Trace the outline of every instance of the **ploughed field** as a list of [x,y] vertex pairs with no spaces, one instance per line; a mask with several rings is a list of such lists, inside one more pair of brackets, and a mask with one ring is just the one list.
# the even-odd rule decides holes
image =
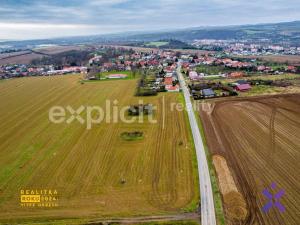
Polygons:
[[[228,224],[263,225],[300,225],[300,178],[299,180],[300,168],[299,164],[300,158],[300,94],[294,95],[285,95],[269,97],[261,97],[232,100],[223,100],[213,103],[204,103],[201,112],[209,148],[214,155],[221,155],[226,159],[232,174],[239,190],[246,200],[248,213],[247,217],[242,221],[234,221],[227,215]],[[281,204],[285,207],[285,211],[281,212],[273,205],[268,212],[263,212],[262,207],[270,201],[262,193],[265,188],[268,188],[273,195],[282,189],[286,192],[280,199]],[[233,207],[241,202],[231,202],[233,205],[225,206],[225,212],[227,207]],[[271,189],[272,183],[276,184],[275,188]]]
[[[134,96],[137,80],[130,80],[80,83],[80,76],[58,76],[56,77],[41,77],[6,80],[0,83],[0,222],[10,222],[30,220],[45,220],[57,218],[94,218],[162,214],[175,214],[181,212],[198,198],[196,173],[192,164],[193,150],[189,129],[184,112],[172,111],[169,104],[178,102],[179,94],[173,93],[166,93],[156,96],[143,98]],[[136,122],[129,124],[118,121],[111,123],[104,122],[92,126],[90,130],[86,130],[86,125],[78,122],[55,124],[49,121],[48,112],[52,106],[70,106],[75,110],[82,106],[100,106],[105,109],[106,100],[117,100],[117,107],[137,104],[139,100],[143,100],[144,104],[151,103],[158,108],[154,112],[154,118],[158,123],[151,123],[144,117],[144,123]],[[20,205],[20,190],[40,190],[57,190],[58,206],[50,207],[29,207]],[[141,140],[126,141],[120,136],[124,132],[134,132],[137,131],[144,132]],[[71,117],[70,113],[66,111],[66,118]]]

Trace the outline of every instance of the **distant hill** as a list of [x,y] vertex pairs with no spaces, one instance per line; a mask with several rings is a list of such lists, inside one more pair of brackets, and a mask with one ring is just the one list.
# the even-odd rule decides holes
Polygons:
[[214,27],[204,27],[188,29],[170,32],[165,32],[133,35],[128,37],[123,37],[130,41],[136,40],[151,41],[161,39],[175,39],[183,41],[188,42],[192,41],[196,39],[219,39],[226,40],[230,39],[245,40],[250,40],[259,42],[263,39],[268,40],[273,43],[290,43],[294,45],[300,45],[300,21],[296,21],[294,22],[290,22],[274,24],[266,24],[250,25],[236,26]]
[[185,42],[177,40],[171,39],[166,39],[162,40],[149,42],[142,42],[144,41],[135,42],[127,44],[129,46],[150,47],[152,48],[169,49],[194,49],[196,48],[189,44],[188,44]]
[[173,31],[163,32],[155,32],[135,33],[131,32],[127,33],[106,35],[98,35],[78,37],[58,38],[57,39],[24,41],[14,42],[1,42],[1,44],[13,45],[17,48],[26,46],[30,48],[37,45],[50,44],[67,45],[89,43],[93,44],[96,43],[102,44],[109,43],[107,44],[146,42],[154,42],[160,40],[169,40],[174,39],[185,42],[190,42],[196,39],[218,39],[227,40],[231,39],[242,40],[249,40],[253,42],[259,42],[263,41],[275,44],[279,43],[282,44],[291,44],[295,46],[300,46],[300,21],[296,21],[292,22],[288,22],[272,24],[243,25],[239,26],[206,27],[191,28]]

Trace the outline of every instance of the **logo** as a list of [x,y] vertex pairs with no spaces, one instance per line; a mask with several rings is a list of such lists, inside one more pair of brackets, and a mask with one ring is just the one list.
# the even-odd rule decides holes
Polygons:
[[84,106],[82,105],[76,109],[70,106],[65,107],[59,106],[53,106],[49,111],[49,118],[50,122],[57,124],[65,123],[69,124],[73,122],[78,122],[81,124],[86,124],[86,129],[90,130],[94,124],[99,124],[103,122],[108,123],[116,123],[121,122],[129,124],[136,122],[140,123],[144,123],[144,116],[147,121],[151,123],[157,123],[153,116],[154,116],[153,111],[157,109],[156,106],[149,104],[145,104],[140,100],[137,106],[143,106],[143,110],[148,112],[146,113],[139,113],[138,116],[129,116],[128,113],[132,107],[130,106],[124,106],[120,107],[117,100],[111,102],[110,100],[106,100],[105,107],[95,106]]
[[20,193],[20,206],[23,207],[57,207],[58,205],[58,194],[57,190],[51,190],[46,189],[42,190],[21,190]]
[[285,193],[285,191],[283,190],[281,190],[275,194],[272,194],[272,191],[276,188],[276,184],[274,183],[272,183],[270,189],[271,187],[271,191],[267,188],[263,190],[263,194],[268,200],[268,202],[264,205],[262,209],[264,213],[265,213],[269,212],[271,208],[277,208],[280,212],[284,212],[285,211],[285,207],[280,203],[280,200]]

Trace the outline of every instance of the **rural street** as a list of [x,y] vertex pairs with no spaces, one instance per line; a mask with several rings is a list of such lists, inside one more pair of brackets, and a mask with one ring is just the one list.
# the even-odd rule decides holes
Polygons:
[[213,195],[210,177],[207,160],[206,156],[203,141],[199,129],[195,114],[193,110],[192,103],[190,98],[190,94],[183,76],[181,72],[181,66],[179,62],[177,71],[178,77],[184,96],[190,124],[194,141],[196,151],[198,166],[198,171],[200,186],[201,208],[201,225],[216,225],[216,221],[214,204]]

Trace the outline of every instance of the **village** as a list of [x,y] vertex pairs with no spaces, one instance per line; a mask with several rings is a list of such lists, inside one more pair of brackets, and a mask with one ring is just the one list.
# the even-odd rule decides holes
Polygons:
[[192,44],[194,46],[201,49],[210,50],[222,51],[228,55],[238,55],[242,56],[255,55],[278,55],[282,54],[287,55],[300,55],[300,47],[292,46],[286,46],[271,43],[267,40],[260,40],[256,43],[253,42],[253,40],[245,40],[241,41],[235,40],[227,40],[205,39],[199,40],[194,40]]
[[[179,62],[182,64],[182,72],[185,76],[191,95],[195,100],[209,98],[236,96],[249,91],[255,86],[260,90],[263,85],[264,90],[270,90],[275,87],[286,87],[293,86],[299,80],[300,66],[286,63],[273,63],[265,62],[253,59],[241,59],[226,57],[221,57],[216,54],[204,54],[190,53],[170,50],[152,49],[130,50],[119,47],[114,48],[100,45],[87,61],[82,63],[84,66],[64,65],[58,69],[57,65],[42,65],[38,66],[29,64],[17,64],[0,66],[0,79],[6,79],[31,76],[48,76],[74,74],[83,74],[84,81],[99,81],[113,79],[139,79],[136,95],[141,96],[157,95],[160,92],[179,92],[180,88],[176,70]],[[115,53],[107,55],[111,50]]]
[[97,55],[90,59],[88,69],[87,80],[123,79],[136,78],[138,73],[140,81],[138,82],[137,95],[144,96],[155,95],[160,92],[177,92],[181,91],[178,80],[176,69],[179,61],[182,66],[182,73],[185,74],[185,78],[189,87],[191,96],[196,100],[201,99],[245,95],[244,92],[254,92],[258,94],[264,94],[255,90],[261,90],[262,86],[266,92],[278,87],[283,88],[298,84],[300,71],[298,65],[280,64],[276,63],[273,65],[254,60],[244,61],[225,57],[221,58],[214,55],[204,55],[192,53],[184,53],[176,51],[166,50],[151,50],[146,52],[137,50],[132,54],[121,55],[116,58],[111,59],[107,62],[99,64],[102,57]]
[[0,79],[6,79],[23,77],[36,76],[48,76],[59,75],[74,74],[87,73],[87,67],[75,66],[64,66],[62,69],[58,70],[54,69],[54,66],[52,65],[38,66],[34,66],[26,64],[14,64],[10,65],[6,65],[0,66]]

